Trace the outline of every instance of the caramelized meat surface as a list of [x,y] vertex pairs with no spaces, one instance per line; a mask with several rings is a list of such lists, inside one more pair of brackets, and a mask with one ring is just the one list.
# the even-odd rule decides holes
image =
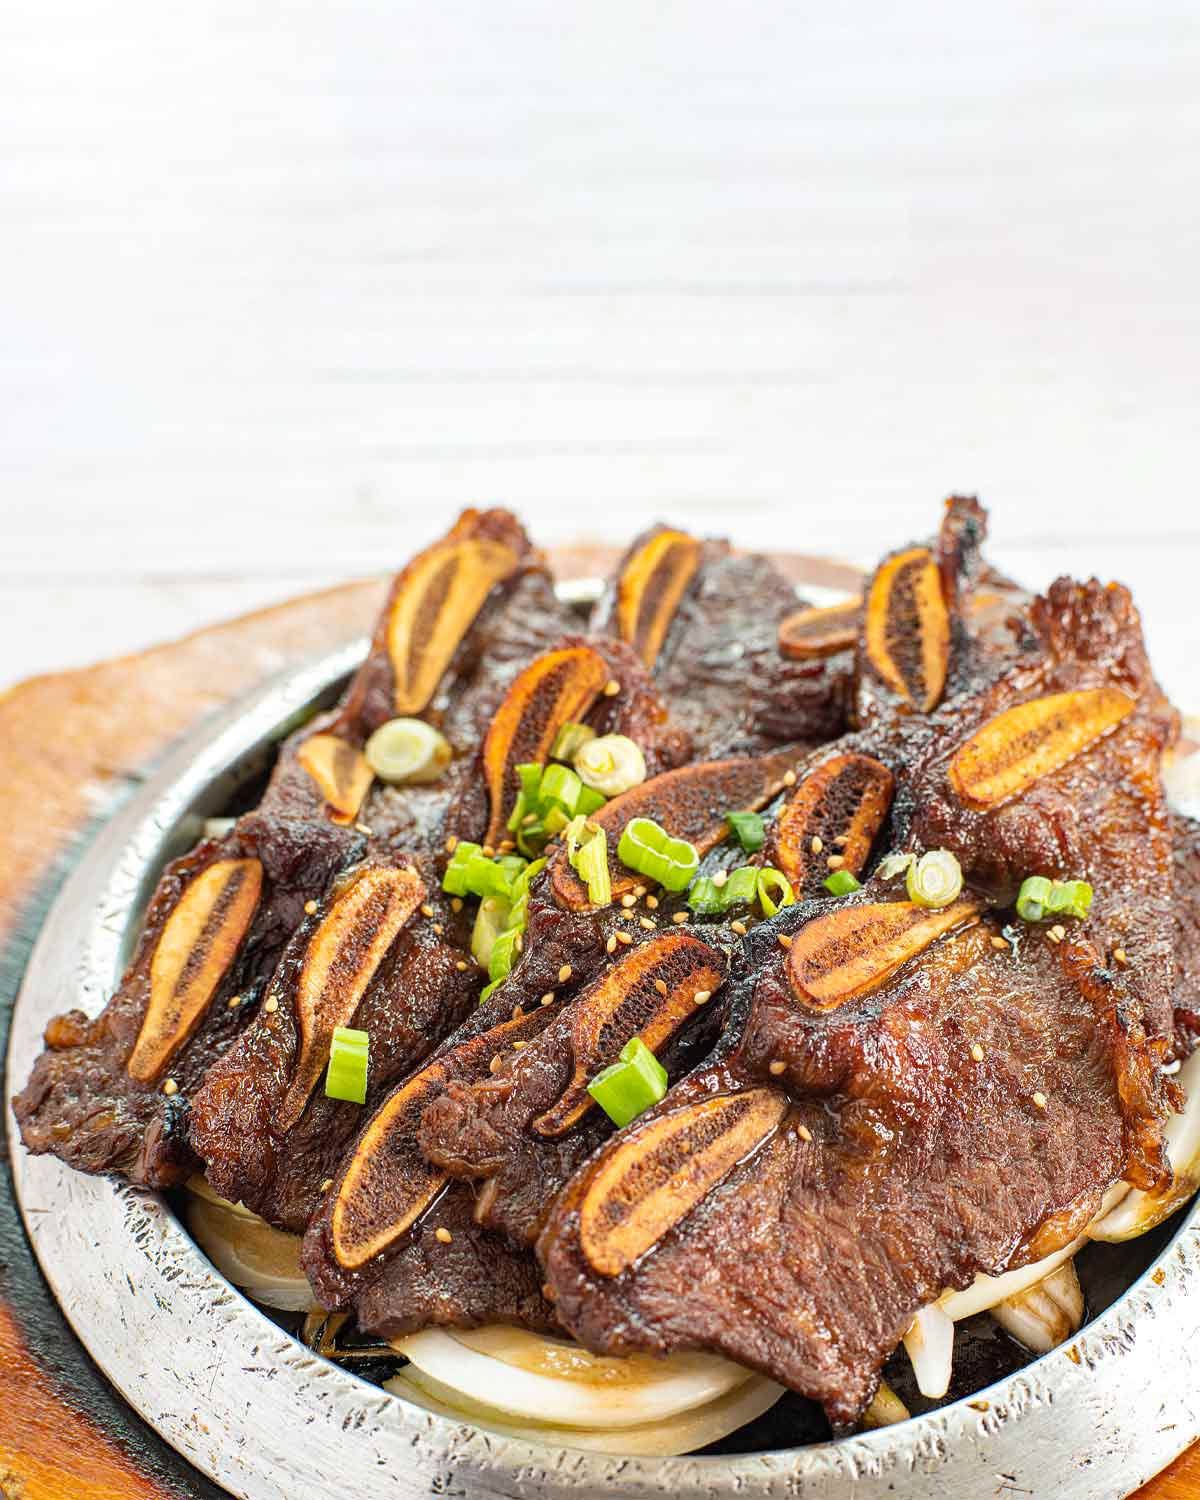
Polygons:
[[[1024,1263],[1073,1237],[1096,1209],[1104,1188],[1123,1174],[1162,1109],[1141,1027],[1126,1020],[1122,987],[1083,944],[1064,950],[1038,934],[1001,947],[999,927],[963,911],[958,926],[915,955],[883,983],[836,1002],[815,1002],[796,977],[792,942],[829,911],[813,903],[788,909],[751,935],[727,1039],[717,1054],[594,1156],[560,1196],[537,1245],[559,1318],[588,1347],[609,1353],[714,1349],[821,1401],[836,1425],[852,1421],[872,1395],[881,1366],[919,1309],[945,1289]],[[868,921],[877,909],[860,895],[840,907]]]
[[52,1019],[46,1030],[46,1048],[13,1105],[26,1148],[36,1154],[52,1153],[80,1171],[117,1173],[152,1187],[170,1186],[195,1169],[196,1159],[187,1141],[187,1099],[208,1068],[223,1055],[252,1018],[280,954],[304,916],[305,903],[321,893],[343,860],[365,846],[360,834],[341,845],[294,845],[284,829],[267,838],[239,826],[221,841],[207,840],[165,870],[148,910],[137,950],[116,994],[93,1020],[77,1009]]

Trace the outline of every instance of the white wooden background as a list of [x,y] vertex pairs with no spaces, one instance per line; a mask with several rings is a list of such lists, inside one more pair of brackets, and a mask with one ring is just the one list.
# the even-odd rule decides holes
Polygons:
[[1196,566],[1200,556],[1200,11],[1195,0],[789,3],[337,0],[3,0],[0,25],[0,681],[125,650],[337,578],[390,568],[468,501],[510,501],[546,540],[625,535],[656,514],[756,542],[861,559],[928,527],[945,491],[978,490],[993,508],[996,558],[1035,583],[1067,568],[1127,579],[1140,594],[1163,677],[1178,696],[1200,704]]

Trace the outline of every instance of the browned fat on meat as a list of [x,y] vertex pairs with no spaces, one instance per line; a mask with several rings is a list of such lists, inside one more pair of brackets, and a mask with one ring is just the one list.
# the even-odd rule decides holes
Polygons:
[[459,1178],[487,1179],[478,1190],[477,1219],[518,1243],[532,1243],[558,1189],[614,1127],[588,1092],[588,1083],[637,1035],[660,1060],[669,1077],[677,1078],[709,1051],[717,1024],[717,1006],[711,1000],[724,981],[726,962],[723,953],[694,933],[676,926],[629,948],[598,978],[561,1007],[551,1023],[482,1082],[449,1079],[423,1109],[419,1141],[425,1156]]
[[292,932],[304,918],[304,905],[324,889],[340,861],[363,847],[364,839],[351,833],[344,849],[296,843],[283,829],[261,838],[240,826],[222,840],[204,840],[195,850],[167,867],[152,898],[135,955],[116,992],[94,1020],[74,1009],[47,1026],[46,1047],[13,1104],[25,1145],[33,1154],[51,1153],[81,1171],[118,1173],[155,1188],[170,1185],[194,1170],[197,1162],[187,1142],[187,1100],[210,1065],[226,1051],[253,1015],[268,978]]
[[434,1048],[476,1002],[482,978],[468,956],[469,922],[412,865],[375,862],[349,872],[297,935],[280,963],[255,1022],[208,1073],[192,1100],[191,1142],[214,1189],[232,1201],[241,1201],[276,1225],[297,1232],[304,1228],[318,1200],[322,1181],[330,1175],[362,1122],[362,1107],[326,1096],[322,1083],[334,1030],[341,1025],[365,1029],[371,1038],[368,1107]]
[[1038,934],[1014,948],[985,920],[934,939],[880,984],[830,1009],[817,1009],[796,989],[780,934],[798,941],[817,906],[792,907],[751,936],[753,974],[737,993],[729,1035],[720,1052],[593,1157],[561,1194],[537,1244],[556,1310],[567,1329],[593,1351],[717,1351],[822,1402],[836,1426],[853,1422],[874,1392],[880,1369],[918,1310],[945,1289],[1017,1266],[1050,1250],[1079,1232],[1112,1182],[1127,1174],[1149,1181],[1162,1174],[1159,1125],[1167,1104],[1155,1058],[1126,993],[1086,945],[1058,946]]

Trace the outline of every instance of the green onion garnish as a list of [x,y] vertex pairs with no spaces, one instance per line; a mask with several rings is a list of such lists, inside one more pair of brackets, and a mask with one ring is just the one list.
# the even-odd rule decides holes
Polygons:
[[461,897],[471,894],[466,883],[466,869],[469,858],[482,852],[479,844],[463,840],[458,842],[454,850],[453,856],[444,874],[442,884],[443,890],[452,895]]
[[603,807],[608,799],[600,792],[588,786],[582,785],[577,802],[577,811],[587,816]]
[[471,938],[471,952],[477,964],[488,969],[496,940],[509,925],[512,909],[509,904],[489,896],[481,901],[476,917]]
[[732,832],[744,850],[749,853],[756,852],[762,848],[764,841],[764,819],[756,812],[728,812],[725,816]]
[[447,893],[460,897],[472,895],[482,898],[494,898],[506,903],[512,900],[512,884],[527,866],[527,860],[517,855],[504,855],[492,860],[484,856],[479,845],[463,840],[456,847],[443,877],[442,886]]
[[567,721],[559,730],[550,752],[550,756],[553,760],[571,763],[583,745],[596,738],[596,731],[585,724]]
[[823,883],[825,889],[835,896],[842,896],[863,888],[857,878],[849,870],[839,869],[828,876]]
[[640,1037],[634,1037],[620,1051],[620,1061],[605,1068],[588,1083],[588,1092],[618,1128],[622,1128],[663,1097],[667,1091],[668,1075],[653,1053]]
[[622,794],[645,781],[647,770],[643,754],[637,743],[623,735],[609,734],[588,741],[578,751],[574,758],[575,769],[585,784],[609,798]]
[[1064,882],[1056,882],[1051,897],[1050,911],[1058,915],[1063,915],[1079,919],[1086,918],[1089,913],[1093,897],[1093,889],[1089,883],[1081,880],[1071,880]]
[[576,772],[568,767],[560,764],[554,764],[547,767],[542,775],[540,789],[540,810],[544,813],[554,807],[558,808],[569,818],[575,815],[579,796],[583,784]]
[[612,899],[611,876],[608,863],[607,838],[603,830],[580,814],[567,826],[565,835],[569,862],[587,886],[590,903],[596,906],[608,906]]
[[645,817],[631,819],[623,831],[618,846],[618,857],[627,867],[656,881],[672,892],[679,892],[687,888],[699,864],[699,855],[694,846],[685,840],[672,838],[659,824]]
[[719,885],[711,877],[699,877],[693,881],[687,892],[686,903],[696,915],[723,914],[736,905],[750,905],[757,897],[759,871],[755,866],[745,865],[729,871],[723,883]]
[[1019,917],[1026,922],[1040,922],[1047,913],[1048,904],[1052,894],[1053,884],[1048,878],[1039,876],[1030,876],[1023,881],[1016,903],[1016,909]]
[[420,719],[403,717],[390,720],[379,726],[366,742],[363,753],[373,772],[382,780],[390,784],[409,784],[433,782],[441,777],[452,757],[451,747],[443,735],[431,725]]
[[514,927],[507,927],[495,940],[489,959],[488,970],[490,980],[496,982],[506,978],[511,971],[516,960],[521,934],[520,930]]
[[794,904],[795,898],[791,884],[780,870],[765,865],[758,873],[757,886],[758,899],[764,913],[767,917],[774,916],[781,908]]
[[1023,882],[1016,903],[1017,914],[1027,922],[1039,922],[1052,915],[1058,915],[1081,919],[1086,918],[1089,913],[1093,897],[1093,887],[1083,880],[1053,881],[1041,876],[1030,876]]
[[908,867],[906,882],[908,895],[913,902],[925,908],[938,909],[951,905],[960,895],[963,884],[962,870],[958,860],[949,850],[934,850],[923,855]]
[[369,1036],[367,1032],[338,1026],[333,1033],[324,1091],[328,1097],[362,1105],[366,1100],[369,1054]]

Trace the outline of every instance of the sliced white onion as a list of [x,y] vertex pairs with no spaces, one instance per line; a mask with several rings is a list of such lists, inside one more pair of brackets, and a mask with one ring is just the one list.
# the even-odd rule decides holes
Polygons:
[[386,1389],[423,1409],[507,1436],[557,1448],[573,1448],[626,1456],[672,1456],[693,1452],[732,1433],[770,1409],[783,1393],[783,1388],[761,1376],[750,1376],[723,1396],[666,1419],[619,1428],[600,1430],[517,1421],[509,1414],[473,1401],[411,1366],[406,1371],[385,1383]]
[[703,1354],[676,1355],[665,1359],[644,1355],[623,1357],[595,1356],[576,1344],[503,1326],[469,1331],[426,1329],[394,1344],[420,1372],[470,1400],[524,1421],[603,1430],[658,1422],[722,1397],[751,1378],[748,1370],[716,1356]]
[[997,1304],[992,1311],[996,1321],[1025,1347],[1038,1354],[1047,1354],[1079,1329],[1083,1318],[1084,1299],[1073,1261],[1067,1261],[1032,1287]]
[[992,1309],[1005,1300],[1023,1293],[1043,1279],[1072,1257],[1086,1240],[1081,1237],[1042,1259],[998,1276],[978,1274],[970,1287],[945,1293],[936,1304],[953,1321],[960,1321],[977,1313]]
[[864,1428],[873,1429],[895,1424],[909,1418],[911,1414],[908,1408],[886,1381],[881,1381],[875,1396],[861,1417],[861,1424]]
[[193,1178],[188,1185],[192,1192],[185,1217],[190,1233],[221,1274],[255,1300],[280,1310],[303,1311],[315,1306],[315,1298],[299,1263],[301,1237],[277,1230],[239,1204],[235,1205],[215,1195],[205,1182],[200,1190]]
[[929,1399],[939,1399],[945,1395],[950,1383],[953,1356],[954,1328],[953,1321],[938,1303],[932,1303],[918,1312],[903,1339],[920,1392]]
[[1166,1150],[1175,1178],[1165,1192],[1156,1194],[1132,1188],[1117,1206],[1093,1223],[1088,1232],[1091,1238],[1108,1242],[1122,1242],[1144,1234],[1177,1210],[1200,1187],[1200,1053],[1200,1049],[1184,1061],[1175,1078],[1186,1094],[1184,1110],[1168,1119],[1164,1128]]

